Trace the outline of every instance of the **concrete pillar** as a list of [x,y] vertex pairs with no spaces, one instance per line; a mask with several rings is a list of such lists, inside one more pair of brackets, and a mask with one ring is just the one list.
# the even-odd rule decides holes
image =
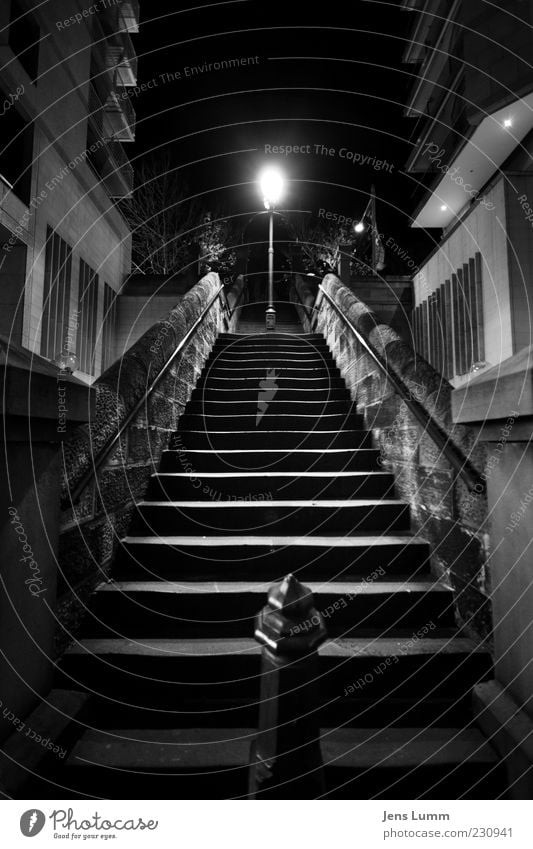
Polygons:
[[475,688],[474,704],[479,723],[507,763],[511,798],[533,798],[533,549],[531,544],[533,523],[533,345],[487,371],[452,393],[453,421],[477,428],[478,439],[487,445],[486,477],[490,542],[490,580],[493,615],[495,680]]
[[0,253],[0,334],[8,336],[17,344],[21,344],[22,336],[27,246],[20,241],[10,246],[10,250],[4,250],[7,239],[5,240]]
[[2,411],[5,423],[1,445],[0,538],[0,679],[0,741],[6,738],[49,690],[52,682],[54,653],[57,546],[59,531],[59,493],[62,471],[61,443],[74,427],[88,420],[94,391],[72,377],[60,374],[55,366],[22,348],[10,346],[5,338],[0,336],[0,374],[2,381]]

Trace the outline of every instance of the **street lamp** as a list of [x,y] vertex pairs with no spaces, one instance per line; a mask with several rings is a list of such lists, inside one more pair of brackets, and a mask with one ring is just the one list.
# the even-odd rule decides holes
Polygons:
[[277,169],[273,167],[268,167],[262,173],[259,179],[259,183],[262,194],[265,207],[269,214],[269,237],[268,260],[268,305],[266,311],[266,331],[275,330],[276,320],[276,312],[274,306],[274,213],[276,202],[277,204],[283,195],[284,183],[284,179],[282,173]]

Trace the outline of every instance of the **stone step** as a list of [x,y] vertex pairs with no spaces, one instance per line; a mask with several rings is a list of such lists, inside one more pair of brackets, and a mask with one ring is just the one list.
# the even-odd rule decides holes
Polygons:
[[[490,771],[498,771],[496,755],[480,732],[471,728],[436,728],[417,727],[396,729],[369,728],[361,729],[324,728],[320,737],[327,798],[459,798],[493,798],[488,788],[496,789],[498,782],[490,779]],[[159,729],[149,728],[88,729],[70,752],[67,764],[69,780],[78,791],[92,787],[107,787],[111,797],[118,798],[115,775],[119,772],[126,788],[128,798],[143,798],[142,790],[147,775],[162,788],[161,796],[180,798],[237,798],[246,796],[251,747],[256,735],[256,728],[212,728]],[[399,823],[391,822],[390,827],[398,827]],[[354,796],[355,786],[361,795]]]
[[156,500],[236,500],[321,499],[374,499],[395,497],[394,476],[385,472],[337,472],[333,474],[318,472],[305,472],[294,475],[269,471],[260,473],[236,471],[215,473],[205,473],[199,478],[197,472],[158,472],[151,477],[145,497],[147,501]]
[[379,470],[378,460],[380,456],[379,450],[373,448],[325,449],[307,449],[281,450],[269,449],[263,450],[231,449],[215,450],[211,448],[187,450],[179,437],[175,436],[172,441],[176,448],[163,451],[160,468],[162,472],[183,471],[189,463],[193,472],[251,471],[274,471],[296,473],[311,471],[335,472],[340,471],[370,471]]
[[244,445],[247,449],[262,450],[269,449],[273,450],[316,449],[324,450],[342,448],[360,449],[365,448],[372,448],[372,433],[359,429],[335,431],[279,430],[252,429],[252,430],[238,429],[234,430],[205,432],[205,429],[179,432],[179,443],[176,437],[171,438],[170,447],[177,445],[183,449],[206,449],[219,450],[235,448],[235,445]]
[[253,501],[141,501],[136,506],[136,511],[132,520],[132,532],[138,535],[163,535],[175,533],[178,528],[182,534],[231,535],[242,533],[252,533],[257,535],[296,534],[300,535],[337,533],[351,535],[375,532],[387,533],[406,532],[410,527],[410,509],[408,504],[396,499],[323,500],[271,501],[264,499]]
[[160,578],[174,580],[254,580],[271,582],[282,580],[289,571],[306,583],[311,580],[345,580],[359,576],[370,582],[388,580],[397,575],[408,575],[413,578],[428,573],[430,562],[430,548],[426,541],[410,534],[394,535],[381,533],[375,536],[281,536],[253,535],[226,536],[206,535],[203,531],[197,536],[176,535],[144,536],[129,535],[123,539],[117,553],[114,574],[118,579],[139,576],[145,579]]
[[[254,619],[259,610],[266,604],[269,582],[200,581],[195,582],[133,581],[112,581],[98,586],[84,625],[85,637],[108,636],[138,637],[221,636],[251,636],[254,632]],[[435,623],[435,633],[454,628],[453,595],[451,590],[428,577],[425,581],[409,579],[371,583],[364,581],[337,581],[329,583],[307,583],[313,591],[316,609],[322,612],[329,636],[376,636],[382,634],[407,636],[431,621]]]
[[[185,706],[188,700],[202,701],[205,711],[216,710],[218,705],[246,698],[257,701],[259,694],[261,648],[253,638],[214,638],[209,636],[195,639],[165,639],[145,638],[128,639],[86,638],[71,646],[62,659],[57,674],[60,684],[68,683],[133,707]],[[469,694],[474,686],[489,677],[491,670],[490,653],[470,640],[456,637],[418,638],[411,636],[394,638],[330,639],[319,648],[320,687],[325,701],[348,699],[352,705],[361,695],[378,703],[393,698],[409,699],[413,702],[427,697],[453,699]]]

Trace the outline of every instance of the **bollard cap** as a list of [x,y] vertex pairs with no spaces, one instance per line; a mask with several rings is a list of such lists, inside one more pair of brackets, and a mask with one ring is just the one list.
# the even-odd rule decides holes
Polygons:
[[290,573],[282,582],[271,587],[268,597],[268,604],[261,610],[256,619],[255,639],[276,654],[298,654],[305,655],[315,650],[328,637],[322,616],[314,606],[313,596],[310,588],[301,583]]

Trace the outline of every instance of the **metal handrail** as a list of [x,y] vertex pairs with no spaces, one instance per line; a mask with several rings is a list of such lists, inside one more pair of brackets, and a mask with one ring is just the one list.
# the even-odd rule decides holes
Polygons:
[[446,458],[452,467],[463,480],[470,491],[475,491],[480,494],[485,491],[485,484],[479,472],[473,467],[468,459],[450,439],[431,415],[412,395],[403,382],[388,366],[381,356],[340,309],[332,298],[325,290],[321,283],[315,306],[315,311],[319,309],[320,296],[324,297],[352,332],[361,346],[376,364],[391,384],[396,392],[406,404],[409,410]]
[[[147,402],[149,398],[178,355],[188,343],[204,320],[213,305],[223,292],[224,288],[221,284],[200,315],[169,357],[143,395],[130,411],[123,422],[119,426],[116,433],[108,440],[95,457],[92,464],[76,485],[70,495],[73,504],[77,501],[86,487],[96,475],[105,460],[118,444],[123,434]],[[223,301],[224,310],[227,315],[227,304]]]

